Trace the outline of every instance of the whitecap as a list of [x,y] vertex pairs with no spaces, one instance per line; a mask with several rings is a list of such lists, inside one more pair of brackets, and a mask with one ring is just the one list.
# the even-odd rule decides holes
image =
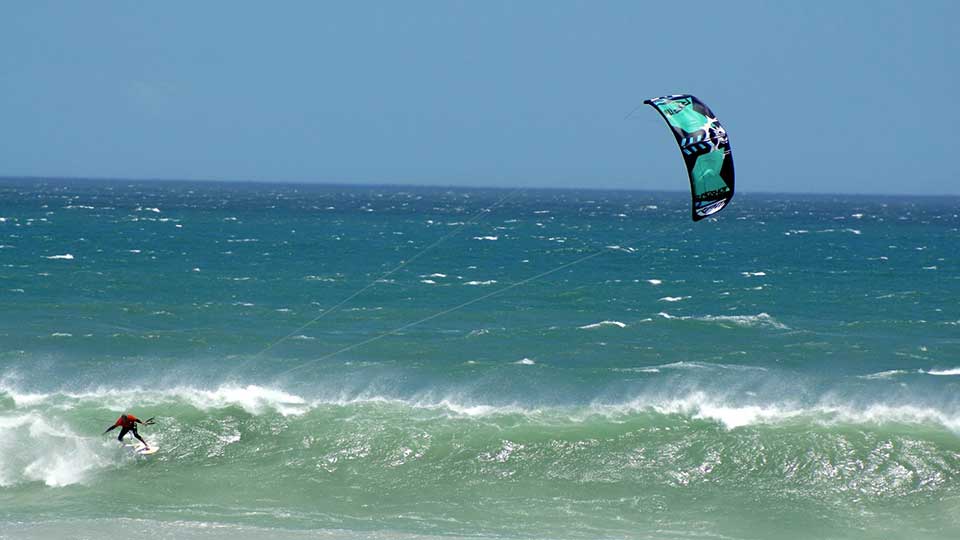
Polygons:
[[131,388],[120,390],[112,388],[106,388],[76,393],[70,392],[62,392],[56,395],[43,395],[44,400],[60,396],[79,401],[92,401],[110,409],[125,410],[135,407],[154,406],[167,403],[173,400],[181,400],[201,410],[220,409],[236,405],[251,414],[258,415],[271,410],[285,416],[303,414],[312,407],[301,397],[279,389],[255,385],[240,386],[232,384],[226,384],[210,389],[182,386],[160,389]]
[[[911,373],[911,371],[905,370],[898,370],[890,370],[874,373],[867,375],[862,375],[857,377],[860,378],[870,380],[875,380],[888,379],[893,378],[897,376]],[[923,371],[918,371],[921,373]]]
[[786,331],[789,327],[781,323],[765,312],[754,315],[741,315],[719,316],[708,315],[703,317],[694,318],[699,321],[729,323],[743,327],[767,326]]
[[58,255],[49,256],[45,257],[48,259],[55,260],[73,260],[74,256],[72,254],[66,253],[68,254]]
[[602,327],[607,326],[615,326],[621,328],[627,327],[627,324],[619,321],[611,320],[604,320],[599,322],[585,325],[577,328],[582,329],[593,329]]
[[952,368],[950,369],[932,369],[926,372],[926,373],[930,375],[941,376],[955,376],[960,375],[960,368]]

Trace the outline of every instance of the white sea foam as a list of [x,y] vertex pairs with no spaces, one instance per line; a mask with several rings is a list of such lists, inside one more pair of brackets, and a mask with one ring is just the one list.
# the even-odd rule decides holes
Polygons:
[[201,390],[189,388],[177,388],[160,393],[186,400],[201,409],[218,408],[224,408],[230,406],[238,406],[251,414],[261,414],[266,411],[272,409],[285,416],[302,414],[308,411],[311,407],[302,397],[280,390],[256,385],[239,386],[225,385],[212,390]]
[[630,367],[626,368],[611,368],[611,371],[616,372],[642,373],[646,373],[655,374],[661,373],[660,369],[656,367]]
[[846,228],[838,230],[831,228],[823,229],[816,232],[821,233],[847,232],[855,235],[859,235],[863,232],[861,230],[850,228]]
[[781,323],[765,312],[754,315],[741,315],[719,316],[708,315],[703,317],[695,317],[696,320],[708,322],[717,322],[725,324],[731,324],[742,327],[761,327],[766,326],[781,330],[789,329],[789,327]]
[[678,302],[686,299],[690,299],[691,297],[692,296],[673,297],[667,296],[669,297],[664,297],[659,299],[659,301],[668,302]]
[[424,408],[442,408],[453,412],[459,415],[470,416],[488,416],[497,413],[505,412],[502,407],[497,407],[489,405],[468,405],[460,403],[457,400],[449,398],[444,398],[438,402],[424,401],[418,402],[417,405]]
[[468,333],[468,337],[474,337],[489,334],[491,330],[487,329],[474,329],[476,330],[472,330]]
[[521,365],[533,365],[537,362],[529,358],[524,358],[516,362],[514,362],[514,364]]
[[[900,375],[903,375],[911,373],[917,373],[918,371],[900,370],[888,370],[879,372],[865,375],[858,376],[859,378],[871,380],[890,379]],[[922,371],[918,372],[922,373]]]
[[464,283],[464,285],[475,286],[482,286],[496,284],[498,280],[492,280],[480,281],[472,280],[474,281],[469,281]]
[[420,280],[420,283],[429,284],[436,284],[437,282],[433,280],[429,279]]
[[309,281],[330,282],[334,282],[338,281],[338,278],[326,276],[307,275],[302,279]]
[[746,277],[762,277],[767,275],[765,272],[761,271],[757,271],[755,272],[741,272],[741,276],[742,275]]
[[81,437],[72,432],[63,422],[50,416],[29,413],[0,416],[0,488],[26,482],[39,481],[51,487],[61,487],[83,482],[91,471],[110,465],[109,454],[103,440],[92,437]]
[[662,280],[658,279],[647,279],[649,280],[645,280],[652,285],[656,286],[662,284]]
[[582,329],[592,329],[599,328],[607,326],[615,326],[621,328],[627,327],[627,324],[619,321],[611,320],[604,320],[599,322],[585,325],[577,328]]
[[[798,404],[787,399],[765,402],[751,392],[732,395],[696,391],[683,394],[642,395],[625,401],[549,407],[483,403],[458,395],[435,396],[431,393],[405,398],[398,398],[372,392],[346,393],[310,401],[282,389],[253,385],[223,385],[210,389],[179,387],[157,390],[137,388],[96,390],[84,393],[20,394],[10,391],[0,383],[0,392],[14,398],[15,407],[0,414],[0,485],[39,479],[50,485],[65,485],[82,481],[90,469],[110,464],[110,459],[105,460],[101,441],[96,438],[78,438],[57,424],[56,431],[43,424],[24,430],[32,422],[49,418],[50,411],[66,408],[63,402],[82,402],[101,408],[122,410],[149,408],[179,400],[202,410],[238,407],[251,414],[278,413],[282,415],[301,415],[317,407],[377,404],[447,411],[453,415],[472,416],[522,415],[538,422],[552,418],[581,421],[592,415],[618,416],[645,413],[676,415],[716,422],[728,430],[757,425],[800,422],[826,425],[843,424],[880,424],[893,423],[939,425],[960,434],[960,415],[949,410],[903,402],[861,403],[836,401],[826,398],[811,404]],[[764,370],[760,367],[687,361],[619,370],[658,374],[666,370]],[[51,448],[66,445],[70,451],[56,452],[48,459],[22,449],[36,444],[35,438],[56,437],[50,431],[63,435]],[[77,468],[73,461],[61,467],[57,460],[69,454],[82,455],[88,462]],[[514,364],[530,366],[537,362],[524,358]],[[28,431],[32,440],[11,438]],[[11,466],[11,456],[26,455],[15,464]],[[8,440],[20,444],[11,451]],[[27,464],[39,463],[32,468],[27,473]],[[37,414],[37,407],[43,407],[44,414]]]
[[761,313],[754,315],[717,315],[695,316],[674,316],[665,312],[661,312],[656,315],[662,318],[672,320],[691,320],[703,322],[719,323],[723,326],[756,327],[769,327],[781,330],[787,330],[789,327],[781,323],[767,313]]
[[494,241],[498,240],[498,236],[478,236],[472,238],[475,240],[490,241]]
[[952,368],[950,369],[945,369],[939,370],[935,369],[925,372],[930,375],[941,376],[956,376],[960,375],[960,368]]
[[678,361],[651,367],[654,369],[661,370],[681,369],[679,370],[723,370],[746,371],[767,371],[765,367],[736,364],[717,363],[694,361]]
[[73,260],[74,256],[72,254],[66,253],[68,254],[47,256],[46,258],[48,259],[55,260]]
[[[218,409],[234,406],[239,407],[251,414],[257,415],[274,410],[284,416],[303,414],[313,406],[303,398],[280,389],[256,385],[242,385],[225,384],[209,389],[186,386],[179,386],[162,389],[126,388],[122,389],[101,388],[78,392],[64,391],[49,393],[29,393],[17,391],[6,384],[0,384],[0,393],[13,398],[15,409],[31,412],[39,407],[64,410],[74,408],[82,404],[94,404],[100,407],[116,410],[127,410],[158,405],[175,401],[183,401],[201,410]],[[0,424],[4,418],[0,415]]]
[[684,396],[675,398],[639,398],[621,404],[595,404],[590,408],[595,414],[618,415],[647,411],[670,415],[678,414],[698,419],[714,421],[731,430],[748,426],[790,423],[801,421],[825,425],[850,424],[884,424],[891,423],[940,425],[955,432],[960,431],[960,417],[938,409],[907,404],[874,404],[858,405],[843,403],[834,403],[827,400],[807,406],[784,402],[775,404],[765,403],[741,403],[702,392],[693,392]]

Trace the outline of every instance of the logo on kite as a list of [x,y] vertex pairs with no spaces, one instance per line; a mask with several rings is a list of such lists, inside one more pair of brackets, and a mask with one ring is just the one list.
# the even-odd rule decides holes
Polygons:
[[694,96],[685,94],[659,97],[643,101],[656,109],[672,129],[687,168],[691,188],[693,221],[698,221],[722,210],[734,195],[734,169],[731,149],[727,133],[711,110],[701,101]]

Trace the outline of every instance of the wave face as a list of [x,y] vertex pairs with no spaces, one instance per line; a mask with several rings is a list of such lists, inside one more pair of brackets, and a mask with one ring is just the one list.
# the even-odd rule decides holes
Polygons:
[[[28,538],[98,537],[116,526],[177,538],[850,538],[956,538],[960,533],[960,325],[955,204],[937,200],[743,196],[718,220],[687,224],[688,200],[667,194],[351,188],[234,184],[5,182],[0,185],[0,467],[0,535]],[[137,456],[103,431],[124,410],[157,422],[140,433],[161,451],[150,457]],[[609,252],[497,294],[492,293],[597,251]]]
[[[141,389],[23,396],[8,391],[0,399],[7,403],[0,424],[0,476],[4,519],[49,515],[47,489],[56,499],[69,498],[72,511],[93,517],[108,507],[121,509],[117,517],[138,518],[138,508],[149,505],[151,519],[299,529],[389,530],[414,535],[440,530],[453,535],[592,537],[599,531],[631,535],[665,522],[688,529],[691,523],[726,523],[728,508],[763,509],[772,535],[779,520],[817,514],[821,531],[848,527],[877,528],[876,514],[906,506],[930,510],[959,496],[960,452],[957,418],[933,409],[873,405],[865,408],[824,404],[808,407],[737,405],[697,393],[670,399],[647,399],[572,407],[482,406],[445,399],[436,401],[369,397],[334,401],[309,398],[273,388],[250,385],[203,390],[184,386],[161,391]],[[95,435],[115,410],[129,402],[157,414],[157,423],[141,433],[163,451],[144,460],[106,436]],[[897,526],[929,524],[927,511],[899,516]],[[931,523],[948,530],[957,524],[945,513]]]

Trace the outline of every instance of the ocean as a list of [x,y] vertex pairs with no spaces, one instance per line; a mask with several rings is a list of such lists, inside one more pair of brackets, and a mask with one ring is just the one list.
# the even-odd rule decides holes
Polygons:
[[[391,539],[951,539],[960,537],[960,223],[958,197],[740,194],[717,217],[693,224],[687,193],[35,179],[0,179],[0,538],[103,538],[121,534],[158,538]],[[160,452],[138,457],[104,430],[124,411],[157,421],[139,431]]]

